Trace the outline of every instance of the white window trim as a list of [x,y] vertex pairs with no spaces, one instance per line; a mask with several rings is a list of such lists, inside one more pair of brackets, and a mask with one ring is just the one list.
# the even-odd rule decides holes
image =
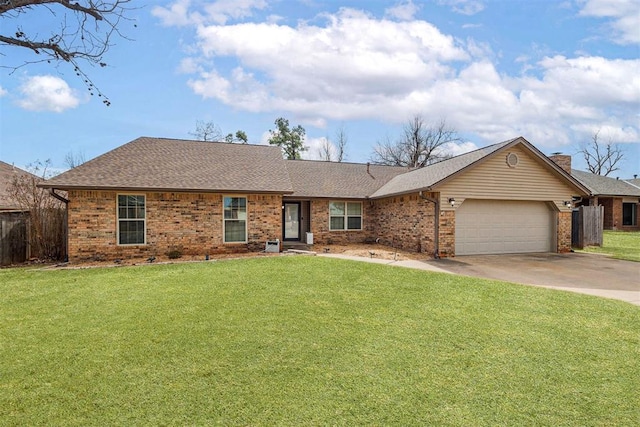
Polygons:
[[[126,247],[147,245],[147,226],[146,222],[147,210],[147,198],[145,193],[137,193],[133,192],[131,193],[117,193],[115,202],[116,228],[116,242],[117,246],[124,246]],[[131,219],[131,221],[143,221],[144,229],[144,243],[134,243],[120,244],[120,222],[121,220],[119,216],[119,204],[118,202],[119,196],[144,196],[145,208],[144,210],[145,214],[144,218],[140,219]],[[127,221],[129,219],[123,219],[123,221]]]
[[[222,236],[223,244],[230,244],[228,245],[237,244],[244,244],[248,243],[248,236],[249,214],[249,199],[247,195],[227,194],[222,196]],[[224,202],[225,198],[244,198],[246,202],[245,204],[246,208],[245,231],[244,241],[240,241],[226,242],[226,223],[227,219],[225,219],[225,204]]]
[[[364,222],[364,207],[363,202],[359,201],[330,200],[329,203],[329,222],[328,226],[330,231],[362,231]],[[331,217],[340,217],[337,215],[331,215],[330,204],[332,203],[344,203],[344,215],[342,216],[344,219],[344,228],[338,229],[331,228]],[[352,215],[348,215],[348,210],[347,205],[350,203],[355,203],[360,204],[360,215]],[[354,217],[359,216],[360,218],[360,228],[356,229],[355,228],[349,229],[348,226],[348,217]]]

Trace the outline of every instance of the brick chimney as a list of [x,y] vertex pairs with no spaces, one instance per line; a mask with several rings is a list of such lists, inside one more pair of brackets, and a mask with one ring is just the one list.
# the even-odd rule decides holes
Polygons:
[[570,175],[571,175],[571,156],[569,155],[564,155],[560,153],[554,153],[548,158],[554,162]]

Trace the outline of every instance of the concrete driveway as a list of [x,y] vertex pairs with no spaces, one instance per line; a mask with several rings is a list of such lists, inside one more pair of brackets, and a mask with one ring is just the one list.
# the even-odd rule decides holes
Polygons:
[[462,256],[451,259],[444,259],[428,261],[426,263],[451,273],[469,276],[502,280],[512,282],[565,290],[621,300],[640,306],[640,263],[613,259],[600,255],[578,253],[560,254],[546,253],[544,254],[496,255],[474,256]]

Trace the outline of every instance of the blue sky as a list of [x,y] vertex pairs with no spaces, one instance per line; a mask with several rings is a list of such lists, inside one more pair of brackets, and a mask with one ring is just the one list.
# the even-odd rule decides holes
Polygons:
[[[323,138],[333,139],[341,126],[348,136],[347,161],[368,162],[377,141],[399,136],[404,123],[417,113],[433,124],[445,119],[463,138],[463,142],[448,149],[460,153],[522,135],[544,152],[573,154],[574,168],[586,167],[577,153],[580,143],[588,142],[597,130],[601,141],[614,141],[624,148],[626,159],[614,176],[629,178],[640,173],[640,0],[495,1],[481,0],[385,1],[279,0],[217,0],[133,1],[128,21],[121,29],[130,40],[118,39],[106,56],[107,68],[83,68],[112,103],[108,108],[91,95],[70,67],[33,64],[16,69],[0,68],[0,160],[22,167],[37,159],[51,159],[54,169],[63,170],[66,153],[82,153],[87,160],[143,135],[190,139],[197,120],[215,122],[224,133],[245,130],[251,143],[265,143],[277,117],[284,117],[307,128],[307,158],[315,158]],[[31,52],[0,45],[2,65],[11,67],[33,59]],[[20,24],[46,33],[52,26],[49,14],[25,15]],[[18,24],[5,18],[3,25]]]

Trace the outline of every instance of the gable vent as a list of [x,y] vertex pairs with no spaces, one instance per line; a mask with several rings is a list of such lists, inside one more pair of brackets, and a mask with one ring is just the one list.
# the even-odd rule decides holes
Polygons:
[[508,153],[506,159],[507,165],[512,168],[514,168],[518,165],[519,161],[519,159],[516,153]]

